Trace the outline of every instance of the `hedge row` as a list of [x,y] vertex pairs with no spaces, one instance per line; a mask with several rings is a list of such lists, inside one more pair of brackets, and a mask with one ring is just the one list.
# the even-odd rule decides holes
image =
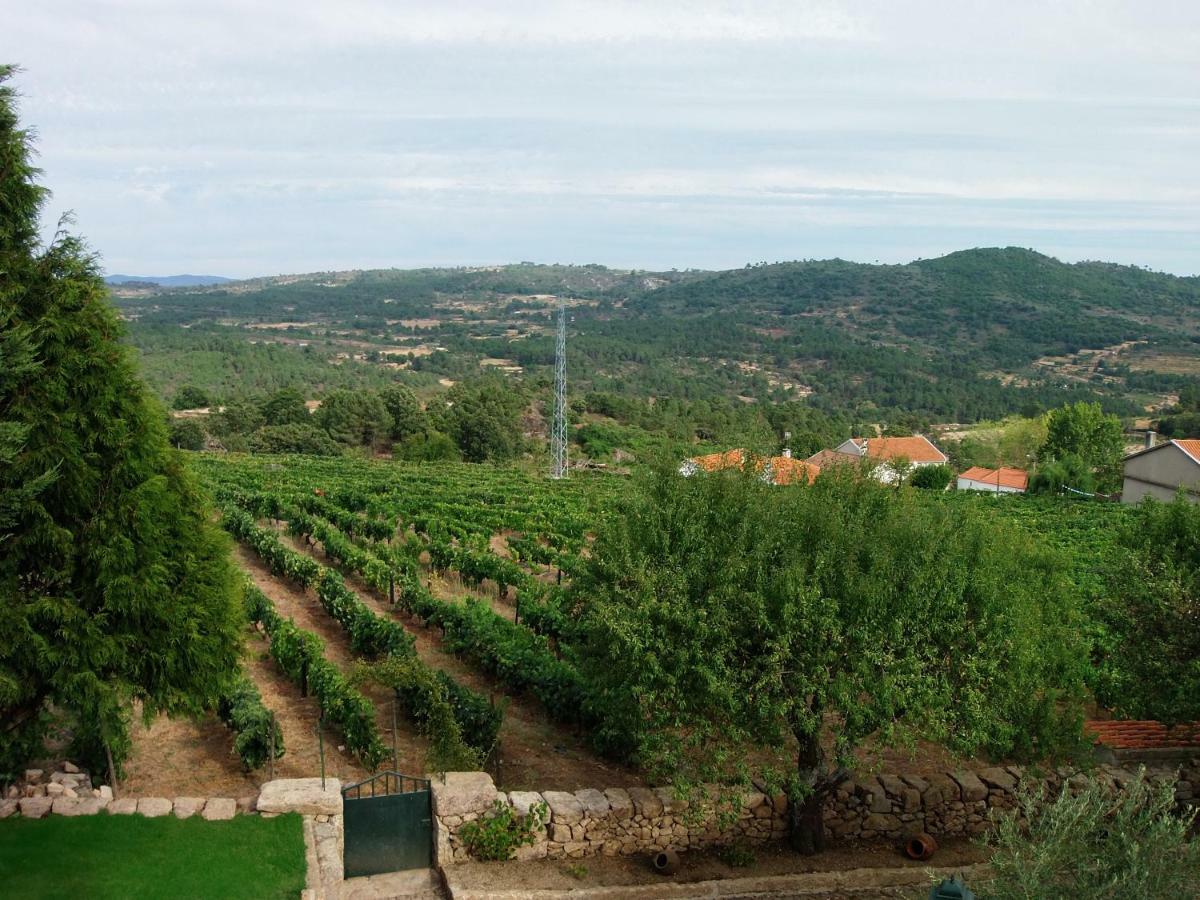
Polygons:
[[324,644],[317,635],[298,628],[292,620],[282,618],[268,599],[255,585],[247,583],[245,591],[247,613],[250,620],[261,625],[270,639],[270,654],[283,672],[293,681],[307,687],[317,699],[324,719],[342,734],[347,749],[361,760],[365,766],[373,769],[388,756],[389,752],[378,731],[374,704],[351,685],[334,664],[324,657]]
[[234,747],[247,771],[258,769],[267,762],[271,754],[272,739],[275,746],[275,759],[284,756],[283,734],[276,728],[272,738],[272,714],[263,703],[260,693],[254,683],[243,674],[238,677],[227,691],[218,699],[217,708],[218,717],[235,733]]

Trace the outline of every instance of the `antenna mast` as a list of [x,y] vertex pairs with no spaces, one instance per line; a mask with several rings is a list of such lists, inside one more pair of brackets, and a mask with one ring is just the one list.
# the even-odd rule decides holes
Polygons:
[[551,441],[552,468],[551,477],[555,479],[566,478],[568,473],[567,448],[566,393],[566,311],[565,300],[559,300],[556,347],[555,374],[555,402]]

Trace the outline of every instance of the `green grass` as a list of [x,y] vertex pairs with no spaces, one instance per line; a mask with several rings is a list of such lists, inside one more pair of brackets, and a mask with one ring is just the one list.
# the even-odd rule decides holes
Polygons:
[[0,823],[0,895],[9,898],[69,898],[73,900],[109,898],[296,898],[305,885],[305,854],[301,818],[294,813],[269,819],[242,815],[228,821],[210,822],[197,818],[180,820],[170,817],[149,819],[136,815],[101,815],[74,817],[52,816],[42,820],[12,819]]

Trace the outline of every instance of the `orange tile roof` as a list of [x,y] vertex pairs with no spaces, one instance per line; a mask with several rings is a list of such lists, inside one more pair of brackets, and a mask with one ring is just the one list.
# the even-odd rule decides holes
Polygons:
[[802,481],[810,485],[815,480],[820,470],[818,466],[804,460],[781,456],[770,457],[767,463],[770,467],[773,483],[777,485],[784,485]]
[[1194,459],[1200,462],[1200,439],[1177,439],[1172,441]]
[[[808,462],[785,456],[776,456],[768,458],[755,458],[755,471],[762,471],[765,467],[770,466],[772,483],[779,485],[795,483],[802,479],[807,483],[812,483],[819,472],[819,467]],[[747,452],[739,447],[731,450],[692,458],[690,461],[705,472],[713,472],[731,468],[743,468],[747,459]]]
[[922,436],[912,436],[910,437],[885,437],[862,439],[854,439],[855,444],[861,447],[865,446],[866,455],[874,459],[885,460],[903,457],[914,463],[944,463],[948,461],[947,457],[927,439]]
[[1026,490],[1028,485],[1028,474],[1025,470],[1009,467],[1002,467],[998,469],[989,469],[981,467],[972,467],[958,475],[959,479],[966,479],[991,485]]
[[746,452],[742,449],[739,448],[692,458],[691,461],[705,471],[711,472],[729,468],[740,468],[744,463]]
[[1095,734],[1096,742],[1115,750],[1189,748],[1200,748],[1200,722],[1178,725],[1171,729],[1156,721],[1109,721],[1093,720],[1085,723],[1085,733]]

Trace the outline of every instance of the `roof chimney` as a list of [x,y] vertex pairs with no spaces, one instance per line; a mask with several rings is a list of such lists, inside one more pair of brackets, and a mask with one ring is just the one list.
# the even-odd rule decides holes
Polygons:
[[1157,436],[1155,431],[1148,429],[1145,435],[1145,448],[1149,449],[1155,446]]
[[782,451],[782,457],[791,459],[792,455],[792,452],[789,446],[791,437],[791,431],[784,431],[784,447]]

